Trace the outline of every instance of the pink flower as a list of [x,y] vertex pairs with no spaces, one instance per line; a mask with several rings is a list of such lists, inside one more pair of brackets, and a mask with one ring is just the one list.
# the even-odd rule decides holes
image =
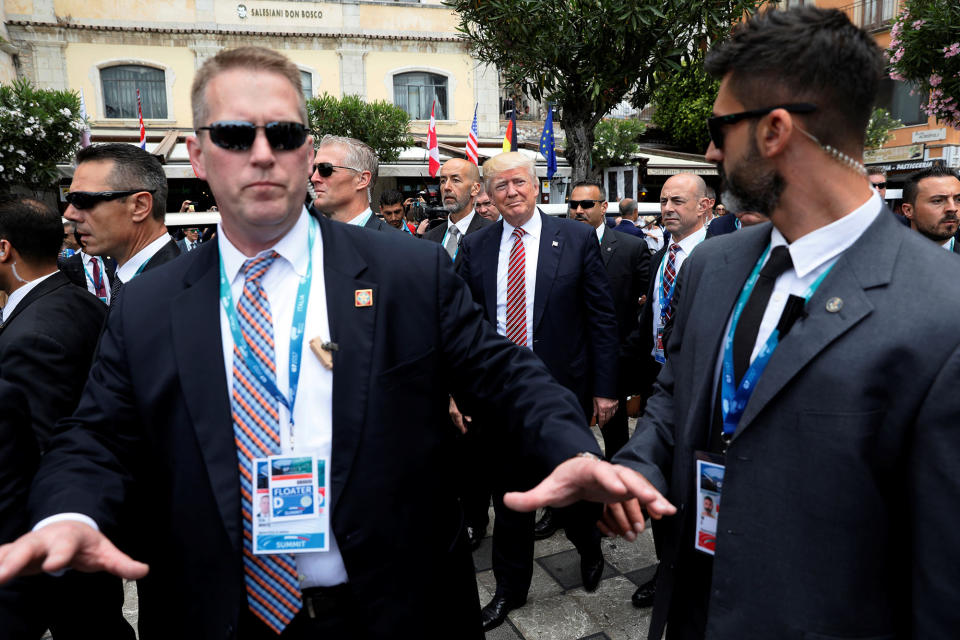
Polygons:
[[914,21],[911,25],[913,29],[918,29],[923,26],[926,22],[924,19],[919,19]]
[[940,85],[942,81],[942,77],[937,74],[932,74],[929,79],[929,83],[931,87],[936,87]]
[[889,77],[894,80],[902,81],[906,80],[904,76],[895,71],[891,71],[889,74]]
[[959,42],[943,48],[944,58],[949,58],[960,54],[960,42]]
[[[896,63],[901,59],[904,54],[904,48],[900,47],[893,54],[890,58],[890,63]],[[948,57],[950,56],[945,56]]]

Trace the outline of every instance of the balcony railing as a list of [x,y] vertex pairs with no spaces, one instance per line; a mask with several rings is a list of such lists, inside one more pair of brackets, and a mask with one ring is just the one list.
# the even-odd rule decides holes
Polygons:
[[846,13],[854,24],[868,31],[878,30],[888,27],[890,23],[896,16],[899,10],[899,0],[858,0],[853,3],[839,8]]

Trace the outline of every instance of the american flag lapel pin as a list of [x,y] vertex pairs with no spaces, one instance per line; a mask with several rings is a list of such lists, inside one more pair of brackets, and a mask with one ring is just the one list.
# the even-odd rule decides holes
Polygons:
[[372,289],[359,289],[355,291],[355,307],[373,307],[373,298]]
[[558,241],[554,240],[553,242],[552,240],[552,246],[554,247],[558,247],[559,245]]

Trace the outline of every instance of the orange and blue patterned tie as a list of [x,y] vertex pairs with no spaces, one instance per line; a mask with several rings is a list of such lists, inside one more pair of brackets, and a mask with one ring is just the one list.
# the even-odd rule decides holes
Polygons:
[[[280,634],[301,608],[301,595],[298,583],[296,565],[292,555],[254,555],[252,551],[252,498],[253,492],[252,459],[280,453],[279,401],[265,388],[251,371],[235,345],[233,353],[232,411],[240,474],[244,542],[243,549],[246,588],[250,610],[276,633]],[[237,305],[238,322],[247,344],[247,350],[265,376],[276,380],[273,326],[269,303],[260,281],[279,255],[272,251],[246,261],[242,268],[245,278],[244,288]]]

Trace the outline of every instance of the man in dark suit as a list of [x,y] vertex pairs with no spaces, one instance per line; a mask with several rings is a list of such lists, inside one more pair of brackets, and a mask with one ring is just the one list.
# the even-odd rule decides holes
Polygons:
[[[192,165],[217,198],[223,216],[217,240],[134,281],[111,312],[80,407],[63,427],[41,467],[31,495],[36,531],[0,550],[0,582],[22,569],[105,568],[138,581],[140,638],[306,638],[331,637],[395,638],[399,630],[417,627],[430,638],[481,638],[475,575],[464,535],[451,454],[455,435],[446,418],[450,391],[474,403],[510,409],[495,429],[529,454],[526,463],[543,473],[580,452],[600,451],[584,430],[576,397],[555,383],[535,356],[510,344],[489,327],[445,253],[433,243],[407,242],[306,214],[304,178],[314,156],[298,68],[271,50],[248,47],[221,52],[198,70],[192,91],[197,134],[187,140]],[[326,551],[255,555],[253,531],[253,460],[275,453],[323,458],[331,480],[322,499],[331,512]],[[115,540],[149,567],[117,550]],[[246,132],[234,123],[250,117]],[[298,545],[303,535],[283,537]]]
[[113,257],[118,265],[111,283],[110,304],[122,285],[144,272],[154,268],[180,255],[180,250],[167,232],[164,222],[168,189],[163,167],[155,157],[136,146],[123,143],[95,144],[77,152],[76,166],[67,199],[69,205],[63,216],[75,222],[84,250],[91,255]]
[[84,288],[108,304],[111,286],[116,269],[116,262],[111,258],[90,255],[83,250],[82,248],[69,258],[58,258],[58,268],[74,285]]
[[[44,452],[49,448],[56,421],[72,413],[77,406],[90,366],[107,309],[96,297],[74,285],[57,269],[57,258],[61,243],[62,227],[59,214],[37,201],[18,198],[0,202],[0,289],[9,295],[0,326],[0,367],[4,380],[15,386],[28,400],[30,423],[39,451]],[[121,615],[123,596],[118,579],[106,574],[88,575],[70,573],[62,577],[43,581],[43,586],[59,604],[45,614],[45,622],[61,637],[79,637],[88,628],[101,628],[106,635],[133,638],[133,632]]]
[[916,172],[909,177],[904,185],[902,211],[913,229],[946,249],[960,254],[960,246],[955,237],[960,227],[960,179],[956,172],[937,161],[932,167]]
[[183,229],[183,238],[175,242],[183,254],[193,250],[199,247],[200,241],[200,236],[199,229],[195,227]]
[[378,172],[378,160],[372,149],[360,140],[327,134],[321,138],[316,154],[310,178],[316,195],[313,205],[316,210],[334,220],[379,231],[396,232],[401,231],[374,214],[370,205],[370,193],[376,181]]
[[[481,189],[479,168],[467,160],[455,158],[447,161],[440,169],[440,189],[442,206],[448,213],[446,223],[437,225],[423,235],[424,239],[441,244],[452,260],[456,260],[460,244],[464,237],[494,223],[475,213],[474,203]],[[461,440],[463,457],[462,476],[462,499],[469,541],[472,549],[479,547],[489,522],[490,487],[487,477],[487,456],[489,448],[483,439],[482,426],[473,423],[468,430],[466,423],[472,422],[472,417],[463,417],[451,396],[450,403],[450,415],[452,421],[462,434]]]
[[[601,486],[580,474],[598,474],[606,463],[586,462],[560,466],[540,490],[553,502],[606,492],[609,503],[604,521],[612,532],[635,534],[644,509],[662,520],[661,570],[649,637],[660,638],[666,624],[670,638],[952,638],[958,622],[960,551],[947,543],[957,528],[960,397],[953,391],[960,372],[960,338],[953,319],[960,313],[960,262],[894,221],[860,165],[865,129],[886,64],[871,35],[853,26],[842,12],[806,7],[760,14],[744,22],[706,57],[706,70],[722,79],[715,103],[707,158],[722,165],[730,190],[750,209],[769,212],[770,221],[703,244],[680,273],[681,298],[665,365],[641,425],[608,470],[622,481]],[[705,526],[699,514],[706,495],[714,499],[716,519]],[[530,509],[543,503],[534,496],[508,496],[509,505]],[[552,493],[558,482],[578,488]]]
[[587,224],[596,230],[599,240],[601,255],[610,283],[616,315],[619,350],[618,357],[618,407],[612,418],[601,427],[605,456],[610,459],[628,440],[628,423],[626,409],[626,396],[637,392],[641,357],[638,345],[640,339],[638,318],[641,298],[647,292],[650,270],[650,255],[641,231],[640,237],[607,229],[603,223],[607,206],[606,198],[601,183],[584,181],[574,185],[568,202],[570,218]]
[[[584,225],[548,216],[536,209],[538,184],[532,161],[517,152],[500,154],[484,163],[484,179],[503,220],[463,239],[456,265],[490,324],[502,335],[539,356],[556,379],[578,396],[584,415],[579,428],[585,431],[592,415],[602,427],[616,412],[617,333],[613,304],[595,233]],[[496,515],[493,538],[493,567],[497,582],[496,594],[483,610],[484,629],[490,630],[503,622],[510,610],[524,605],[533,573],[533,515],[513,513],[502,507],[503,490],[528,483],[522,465],[510,464],[512,451],[500,451],[503,469],[495,474],[494,506]],[[566,516],[565,531],[580,553],[583,585],[590,592],[598,587],[604,563],[589,507],[581,505]],[[476,411],[454,394],[463,413],[476,416]]]
[[639,209],[637,201],[630,198],[625,198],[619,202],[619,208],[621,221],[613,230],[641,238],[645,238],[645,234],[637,225],[639,217]]

